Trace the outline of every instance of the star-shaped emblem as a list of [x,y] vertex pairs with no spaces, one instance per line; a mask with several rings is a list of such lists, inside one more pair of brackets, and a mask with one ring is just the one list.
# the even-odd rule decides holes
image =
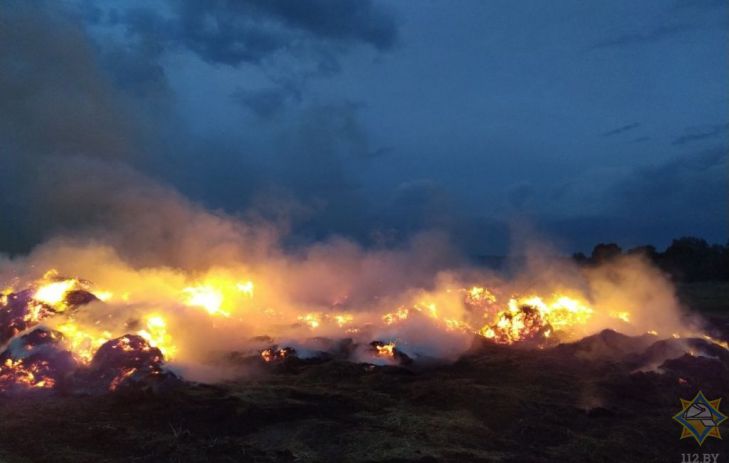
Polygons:
[[674,420],[680,423],[683,427],[681,438],[693,437],[700,446],[709,436],[721,439],[721,435],[719,429],[719,425],[728,419],[719,410],[721,399],[708,400],[700,390],[692,400],[681,399],[682,410],[672,417]]

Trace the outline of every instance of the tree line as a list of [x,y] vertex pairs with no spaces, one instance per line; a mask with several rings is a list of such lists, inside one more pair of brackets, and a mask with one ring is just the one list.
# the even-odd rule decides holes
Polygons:
[[706,281],[729,281],[729,241],[726,245],[716,244],[710,244],[704,239],[689,236],[675,239],[665,250],[661,252],[651,245],[645,245],[632,248],[625,251],[616,243],[600,243],[594,247],[590,256],[581,253],[576,253],[572,256],[577,262],[583,265],[597,265],[624,255],[642,255],[650,260],[675,280],[687,282]]

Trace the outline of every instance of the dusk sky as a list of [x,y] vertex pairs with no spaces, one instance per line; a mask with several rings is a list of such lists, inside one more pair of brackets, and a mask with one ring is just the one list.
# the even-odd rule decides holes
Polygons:
[[529,228],[567,252],[590,249],[596,242],[615,241],[626,247],[649,243],[664,248],[672,238],[690,234],[726,244],[728,235],[729,5],[726,1],[390,1],[177,1],[4,2],[0,9],[0,209],[5,226],[0,235],[0,251],[25,250],[48,234],[24,205],[39,194],[26,177],[28,164],[47,156],[87,156],[128,165],[210,208],[241,215],[286,215],[291,224],[292,242],[317,240],[340,234],[367,243],[397,241],[421,229],[443,230],[471,255],[507,253],[516,229]]

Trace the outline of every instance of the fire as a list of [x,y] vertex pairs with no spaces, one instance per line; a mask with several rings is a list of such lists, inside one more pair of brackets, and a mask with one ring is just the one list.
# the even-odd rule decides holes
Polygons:
[[557,295],[548,303],[538,296],[532,296],[524,298],[511,298],[508,302],[507,308],[497,313],[494,322],[483,327],[479,332],[483,336],[498,343],[511,344],[515,342],[539,338],[546,339],[551,337],[553,331],[563,332],[586,324],[593,314],[593,309],[581,301],[562,295]]
[[14,288],[10,286],[0,291],[0,305],[5,305],[8,303],[8,299],[10,295],[14,293]]
[[115,391],[122,383],[136,372],[138,368],[127,368],[122,370],[118,375],[113,378],[109,386],[109,391]]
[[42,304],[31,302],[28,306],[28,311],[23,318],[26,323],[30,324],[34,324],[38,322],[47,315],[47,309]]
[[611,317],[619,319],[627,323],[630,323],[630,313],[626,311],[611,311],[609,314]]
[[390,325],[398,321],[401,321],[407,319],[409,314],[409,310],[404,307],[400,307],[394,312],[385,314],[382,318],[385,324]]
[[334,319],[339,327],[343,327],[348,324],[353,322],[354,317],[352,315],[348,314],[338,314],[334,316]]
[[321,324],[321,315],[316,313],[308,313],[298,317],[298,320],[309,326],[312,330],[318,328]]
[[[559,289],[542,293],[495,280],[494,286],[462,282],[450,276],[429,286],[411,287],[384,296],[377,294],[363,296],[350,288],[326,284],[327,298],[296,281],[288,292],[289,280],[276,273],[251,273],[247,267],[213,269],[201,275],[171,269],[125,270],[121,277],[114,273],[99,280],[99,290],[80,275],[61,277],[54,269],[34,281],[14,278],[9,282],[1,282],[0,303],[0,343],[6,347],[0,358],[0,392],[13,384],[34,388],[56,387],[73,369],[91,370],[118,357],[125,360],[103,374],[104,388],[117,389],[121,383],[161,372],[164,362],[200,364],[213,353],[236,350],[240,346],[248,352],[256,352],[265,363],[292,357],[294,349],[276,345],[284,340],[309,351],[351,356],[365,354],[369,360],[405,365],[417,358],[451,358],[468,348],[475,334],[497,344],[519,344],[542,348],[591,334],[605,327],[623,327],[635,333],[669,334],[676,330],[674,337],[690,337],[696,334],[651,318],[649,327],[639,324],[647,319],[637,312],[641,302],[626,297],[603,303],[586,290]],[[46,331],[46,339],[28,336],[34,329]],[[261,351],[256,343],[264,338],[270,347]],[[726,340],[705,339],[728,349]],[[54,368],[59,359],[66,363]]]
[[107,331],[103,331],[96,333],[89,329],[82,328],[73,320],[71,319],[55,327],[63,334],[63,340],[67,347],[72,352],[85,363],[90,362],[94,354],[98,348],[113,337],[111,333]]
[[0,364],[0,391],[6,389],[10,386],[21,387],[36,389],[51,389],[56,385],[56,381],[52,377],[48,375],[49,365],[46,360],[42,360],[29,363],[22,359],[15,360],[11,359],[6,359],[4,363]]
[[214,315],[218,314],[227,317],[231,315],[226,311],[222,310],[223,298],[222,292],[215,288],[210,286],[197,286],[193,287],[188,287],[183,289],[183,292],[187,294],[186,304],[190,306],[196,306],[204,308],[209,314]]
[[34,295],[34,299],[52,306],[54,306],[64,301],[64,299],[67,293],[72,290],[75,285],[75,280],[66,280],[47,284],[39,288]]
[[467,290],[467,302],[473,304],[494,303],[496,302],[496,298],[494,294],[486,288],[474,286]]
[[416,304],[413,308],[418,311],[426,313],[429,317],[437,319],[439,316],[438,309],[436,304],[432,302],[427,302],[425,303]]
[[382,344],[378,343],[374,345],[375,351],[377,356],[379,357],[391,359],[395,357],[395,352],[396,344],[393,342],[391,342],[386,344]]
[[227,317],[231,317],[234,310],[238,309],[241,304],[241,296],[249,300],[253,299],[255,287],[253,281],[239,281],[226,272],[218,271],[210,274],[202,280],[181,290],[185,296],[184,303],[189,306],[202,308],[212,315]]
[[253,282],[249,280],[243,283],[237,283],[236,285],[237,289],[249,297],[253,297],[254,293],[254,286]]
[[586,325],[595,311],[585,302],[577,298],[559,294],[548,300],[536,295],[510,298],[504,308],[499,309],[497,297],[486,288],[475,286],[468,289],[462,289],[457,293],[464,294],[463,303],[471,312],[478,313],[491,322],[474,330],[472,322],[479,326],[476,321],[444,315],[453,313],[452,308],[446,307],[442,311],[434,301],[422,300],[410,307],[399,307],[396,311],[384,314],[381,318],[385,325],[393,325],[404,322],[414,315],[427,317],[446,331],[474,332],[495,342],[509,344],[535,338],[546,340],[556,332],[564,334],[578,327]]
[[282,360],[295,354],[294,348],[273,346],[269,348],[262,350],[260,353],[261,358],[267,363],[278,361]]
[[23,386],[29,388],[45,388],[47,389],[55,387],[55,380],[47,375],[44,371],[49,366],[47,361],[43,361],[32,363],[27,366],[23,359],[14,360],[7,359],[0,367],[0,390],[4,390],[7,385]]
[[104,302],[107,302],[111,300],[113,296],[113,293],[108,291],[94,291],[94,295],[100,300]]
[[151,346],[156,347],[164,354],[165,358],[169,360],[173,358],[177,352],[177,348],[174,343],[172,337],[168,332],[167,328],[167,324],[164,318],[159,315],[152,314],[146,317],[146,328],[137,332],[137,334],[146,340]]
[[729,342],[716,339],[708,335],[704,334],[703,337],[707,340],[727,350],[729,350]]

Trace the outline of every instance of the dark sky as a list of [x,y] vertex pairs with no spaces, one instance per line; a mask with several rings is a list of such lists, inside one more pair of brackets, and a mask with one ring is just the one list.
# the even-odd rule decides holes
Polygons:
[[[310,241],[338,233],[366,242],[396,241],[420,229],[443,229],[471,254],[503,254],[513,236],[525,228],[552,239],[564,250],[586,250],[599,241],[616,241],[627,247],[650,242],[662,248],[674,237],[694,234],[722,244],[728,237],[729,5],[725,0],[487,1],[244,0],[82,1],[64,2],[7,2],[0,9],[0,42],[0,97],[4,99],[0,137],[5,138],[5,161],[0,161],[0,209],[16,226],[2,233],[5,249],[22,248],[34,240],[34,220],[23,215],[24,198],[15,187],[27,167],[21,159],[29,151],[67,150],[116,159],[173,186],[197,202],[235,214],[288,215],[292,221],[292,241]],[[43,110],[57,104],[61,111]]]

